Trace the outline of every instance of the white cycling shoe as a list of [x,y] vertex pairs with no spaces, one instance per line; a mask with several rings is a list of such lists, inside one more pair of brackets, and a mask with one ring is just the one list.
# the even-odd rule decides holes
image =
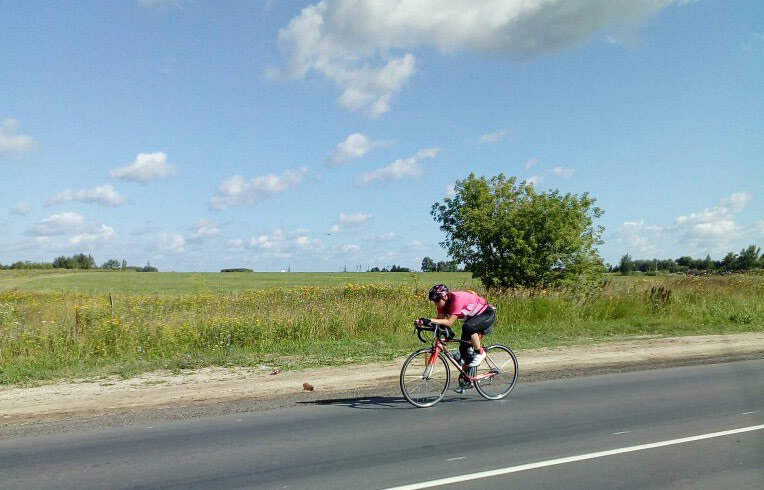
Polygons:
[[486,352],[484,348],[479,352],[474,354],[472,360],[468,365],[469,368],[477,367],[478,366],[482,363],[486,356]]

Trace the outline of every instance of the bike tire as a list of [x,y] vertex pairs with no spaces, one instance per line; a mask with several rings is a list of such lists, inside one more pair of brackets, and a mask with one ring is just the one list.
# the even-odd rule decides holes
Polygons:
[[480,380],[475,383],[475,387],[479,394],[485,398],[491,400],[498,400],[503,398],[509,394],[514,388],[516,384],[518,376],[518,364],[517,357],[509,347],[499,344],[484,347],[487,355],[485,359],[477,369],[477,376],[484,375],[490,373],[496,373],[492,377]]
[[[430,366],[426,362],[433,353],[432,348],[425,348],[411,354],[404,363],[400,375],[400,385],[402,393],[408,402],[419,408],[426,408],[432,406],[442,399],[450,384],[450,370],[447,361],[441,352],[438,356],[438,359],[434,365]],[[428,373],[428,367],[433,368]]]

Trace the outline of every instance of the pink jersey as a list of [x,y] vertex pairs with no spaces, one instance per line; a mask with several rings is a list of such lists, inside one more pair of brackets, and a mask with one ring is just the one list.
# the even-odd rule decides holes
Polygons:
[[460,319],[472,317],[483,312],[488,305],[485,299],[481,297],[472,291],[454,291],[449,293],[449,298],[443,310],[438,307],[438,314],[455,315]]

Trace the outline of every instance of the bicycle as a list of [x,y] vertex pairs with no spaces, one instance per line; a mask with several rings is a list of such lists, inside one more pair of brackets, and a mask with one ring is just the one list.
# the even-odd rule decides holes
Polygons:
[[[448,361],[455,366],[459,373],[460,386],[464,389],[474,387],[480,395],[489,400],[499,400],[508,395],[516,385],[518,374],[518,362],[514,353],[509,347],[499,344],[484,346],[487,356],[478,368],[463,368],[446,346],[448,342],[470,343],[464,340],[454,339],[454,333],[451,328],[434,322],[424,325],[419,325],[415,321],[415,331],[420,341],[432,345],[416,351],[407,358],[402,367],[400,377],[400,388],[407,401],[419,408],[431,407],[442,399],[450,385],[451,375]],[[423,337],[423,332],[433,332],[432,340]]]

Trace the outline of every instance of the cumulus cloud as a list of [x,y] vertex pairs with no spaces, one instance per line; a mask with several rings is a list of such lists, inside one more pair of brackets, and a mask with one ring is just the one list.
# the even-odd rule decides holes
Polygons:
[[561,167],[557,166],[559,167],[555,167],[550,171],[555,175],[564,178],[568,178],[572,176],[574,174],[575,170],[576,169],[570,168]]
[[220,229],[214,221],[207,219],[201,219],[194,224],[191,228],[192,232],[191,236],[187,241],[194,243],[200,243],[217,236],[221,233]]
[[271,174],[249,178],[237,175],[225,181],[219,186],[217,194],[210,199],[210,208],[217,210],[224,210],[234,206],[250,205],[276,194],[286,191],[299,185],[308,172],[306,166],[296,170],[286,170],[280,175]]
[[500,129],[495,131],[481,135],[479,139],[479,143],[484,144],[488,144],[497,142],[505,138],[510,134],[508,129]]
[[453,198],[457,195],[456,194],[455,184],[448,184],[446,188],[446,197]]
[[308,237],[305,233],[286,233],[280,229],[275,229],[265,233],[251,238],[247,241],[242,240],[241,242],[235,241],[235,244],[243,246],[246,249],[256,252],[259,257],[264,258],[287,258],[295,256],[296,254],[317,253],[323,251],[323,245],[320,240]]
[[61,235],[82,230],[85,224],[84,217],[78,213],[70,212],[64,212],[59,214],[54,214],[38,223],[31,229],[31,234],[38,236],[50,236]]
[[528,170],[538,164],[539,160],[540,159],[534,158],[532,158],[527,161],[525,165],[525,169]]
[[27,234],[35,236],[37,244],[44,247],[88,245],[98,242],[111,240],[116,234],[113,228],[104,224],[87,223],[82,215],[72,212],[64,212],[58,214],[54,214],[38,223],[29,230]]
[[459,0],[445,3],[440,0],[324,0],[305,8],[279,32],[279,40],[291,56],[288,63],[277,75],[288,78],[301,78],[311,71],[317,71],[340,86],[342,93],[338,103],[347,109],[364,112],[373,118],[388,111],[391,97],[399,92],[416,71],[416,58],[410,51],[423,47],[433,47],[441,52],[502,53],[521,58],[539,55],[578,45],[609,28],[635,24],[669,5],[684,0],[551,0],[537,1],[481,0]]
[[134,161],[128,165],[114,169],[110,173],[111,176],[118,179],[146,183],[157,179],[169,177],[175,173],[175,165],[167,163],[167,155],[162,151],[151,153],[139,153]]
[[26,152],[38,146],[36,140],[30,136],[16,133],[20,127],[19,121],[12,119],[5,119],[0,127],[0,156],[7,154]]
[[94,203],[109,206],[117,206],[126,202],[126,199],[121,195],[108,183],[90,190],[82,190],[78,191],[66,190],[46,200],[45,204],[49,206],[74,201],[78,201],[88,203]]
[[683,254],[692,253],[719,255],[731,251],[741,244],[737,243],[751,235],[756,235],[756,225],[747,228],[737,223],[734,218],[753,200],[753,194],[746,192],[737,192],[721,200],[718,206],[679,216],[670,225],[647,224],[642,220],[625,222],[615,236],[617,243],[626,245],[630,252],[644,255],[651,254],[661,254],[663,249],[656,244],[667,242],[672,235],[678,243],[673,247]]
[[28,215],[31,211],[31,207],[26,201],[18,203],[10,209],[10,213],[14,215],[23,216]]
[[383,148],[391,146],[394,142],[387,140],[372,141],[362,133],[351,133],[343,142],[339,143],[333,152],[326,160],[327,165],[332,166],[337,166],[346,164],[355,159],[361,158],[366,155],[375,148]]
[[422,170],[420,162],[424,159],[431,159],[436,157],[440,150],[436,148],[422,149],[414,156],[404,159],[399,159],[388,165],[362,174],[357,178],[357,185],[364,186],[374,183],[383,185],[395,180],[399,180],[405,177],[416,177],[422,174]]

